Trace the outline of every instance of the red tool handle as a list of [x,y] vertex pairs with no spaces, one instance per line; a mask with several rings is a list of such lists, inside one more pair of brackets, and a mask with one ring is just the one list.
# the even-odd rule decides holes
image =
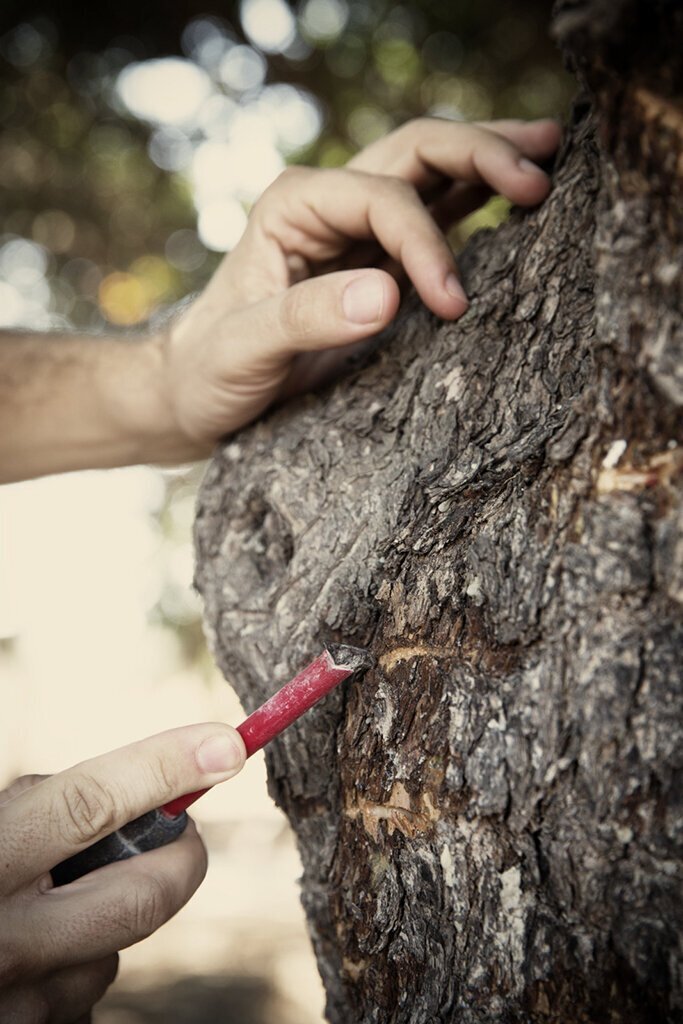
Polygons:
[[[339,683],[350,676],[364,672],[374,661],[366,650],[345,645],[329,644],[319,656],[247,718],[237,729],[244,741],[248,757],[268,743],[321,699]],[[58,865],[51,871],[55,886],[65,884],[97,868],[170,843],[182,833],[187,823],[186,808],[205,793],[205,789],[178,797],[157,810],[151,811]]]
[[[329,645],[319,656],[247,718],[237,729],[244,741],[248,757],[263,747],[321,699],[340,682],[369,664],[369,655],[363,650],[341,645]],[[178,815],[208,790],[204,789],[180,797],[164,805],[160,810],[170,816]]]

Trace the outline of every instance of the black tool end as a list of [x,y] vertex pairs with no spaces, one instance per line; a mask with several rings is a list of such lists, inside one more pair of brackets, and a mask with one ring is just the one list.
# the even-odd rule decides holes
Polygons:
[[54,887],[65,885],[90,872],[107,864],[127,859],[140,853],[166,845],[178,837],[184,830],[189,819],[185,812],[171,818],[160,810],[153,810],[132,821],[117,831],[107,836],[57,865],[51,871]]

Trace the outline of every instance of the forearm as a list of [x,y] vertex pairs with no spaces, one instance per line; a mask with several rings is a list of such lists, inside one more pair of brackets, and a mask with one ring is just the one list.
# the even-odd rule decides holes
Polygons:
[[176,425],[167,390],[162,346],[157,336],[135,339],[0,332],[0,482],[4,483],[52,473],[89,468],[102,468],[150,462],[163,464],[193,460],[207,454],[206,450],[184,438]]

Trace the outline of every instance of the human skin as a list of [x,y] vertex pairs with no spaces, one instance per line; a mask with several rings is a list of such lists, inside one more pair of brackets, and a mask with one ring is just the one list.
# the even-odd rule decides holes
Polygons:
[[477,125],[426,118],[410,122],[358,154],[345,168],[324,170],[296,167],[286,170],[256,203],[241,241],[225,258],[202,294],[174,323],[141,339],[0,333],[0,483],[69,470],[147,462],[170,464],[206,457],[217,440],[251,421],[273,403],[315,383],[325,359],[376,335],[394,318],[400,303],[399,280],[406,276],[435,315],[455,321],[468,307],[443,229],[480,204],[485,191],[496,190],[522,206],[538,204],[549,192],[549,178],[531,161],[550,157],[559,143],[559,126],[553,121],[524,122],[506,121]]
[[[206,457],[217,440],[247,424],[271,405],[317,383],[344,354],[385,328],[399,310],[401,282],[409,279],[431,311],[455,321],[468,307],[443,230],[476,207],[492,189],[521,205],[536,205],[549,193],[550,179],[532,161],[549,157],[560,142],[555,121],[467,124],[419,118],[367,148],[340,170],[293,168],[281,175],[254,207],[244,237],[223,261],[202,294],[171,324],[140,339],[0,333],[0,483],[69,470],[149,462],[169,464]],[[231,777],[243,764],[243,746],[221,772],[201,770],[192,752],[209,731],[238,735],[227,726],[203,725],[153,737],[47,779],[25,778],[0,795],[0,1019],[22,1024],[82,1021],[115,975],[116,951],[150,934],[182,906],[201,881],[206,867],[204,847],[192,826],[172,845],[100,870],[56,891],[51,888],[49,868],[145,811],[180,795]]]
[[174,843],[126,861],[111,864],[62,887],[53,888],[49,869],[137,816],[189,791],[208,787],[233,777],[243,766],[247,751],[237,731],[224,724],[208,723],[169,731],[85,762],[53,776],[24,776],[0,794],[0,1020],[9,1024],[70,1024],[84,1018],[116,975],[117,951],[147,937],[181,908],[200,884],[206,871],[206,851],[192,822]]

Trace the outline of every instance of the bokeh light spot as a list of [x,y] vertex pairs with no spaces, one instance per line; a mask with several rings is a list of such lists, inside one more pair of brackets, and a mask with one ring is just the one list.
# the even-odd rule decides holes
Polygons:
[[217,140],[226,140],[230,135],[232,119],[237,108],[236,100],[222,94],[215,94],[204,103],[198,115],[197,126],[206,137]]
[[219,68],[219,77],[223,84],[233,91],[238,93],[254,90],[261,86],[266,77],[267,65],[262,55],[249,46],[240,45],[230,48],[223,58]]
[[234,44],[235,40],[228,26],[221,20],[215,17],[202,17],[191,20],[183,31],[181,39],[184,52],[192,59],[204,67],[213,71],[219,64],[227,48]]
[[421,64],[419,56],[415,48],[410,41],[398,38],[384,39],[376,45],[375,54],[375,63],[382,76],[387,83],[401,87],[405,87],[413,82],[420,76]]
[[285,83],[267,87],[262,94],[260,108],[264,114],[268,116],[272,124],[278,148],[285,154],[293,153],[312,144],[320,134],[323,124],[323,116],[319,103],[313,95],[305,90]]
[[18,68],[27,68],[49,55],[52,49],[50,37],[53,33],[51,24],[42,18],[40,25],[25,22],[18,25],[0,39],[0,54]]
[[191,176],[196,204],[200,206],[211,199],[234,192],[240,185],[233,156],[237,156],[230,143],[208,141],[200,144],[194,154],[191,171]]
[[150,307],[148,294],[143,284],[134,274],[120,272],[116,272],[106,276],[101,283],[99,289],[99,304],[102,311],[107,320],[114,324],[128,326],[138,323],[147,317]]
[[177,276],[166,260],[159,256],[153,255],[145,255],[138,258],[131,263],[129,271],[140,280],[146,293],[150,309],[157,305],[172,294],[176,285]]
[[6,281],[20,290],[29,290],[34,288],[38,283],[44,279],[48,266],[48,255],[43,246],[23,238],[14,238],[5,242],[0,249],[0,276]]
[[181,125],[191,121],[211,92],[212,86],[208,75],[204,70],[191,61],[180,58],[164,58],[129,65],[120,73],[117,83],[118,93],[128,109],[138,118],[152,122]]
[[242,0],[240,7],[240,19],[246,35],[259,49],[267,53],[283,53],[296,39],[296,23],[291,10],[285,0]]
[[76,226],[71,216],[60,210],[48,210],[37,215],[33,222],[32,234],[35,241],[53,253],[62,254],[70,250],[74,242],[76,234]]
[[276,147],[274,131],[267,118],[255,110],[241,111],[235,117],[229,142],[203,142],[197,148],[192,166],[192,180],[196,205],[200,208],[207,202],[230,197],[235,197],[253,203],[284,168],[284,162]]
[[227,198],[208,203],[200,208],[198,223],[198,232],[202,241],[207,248],[217,251],[229,251],[235,247],[243,233],[247,223],[247,216],[242,206],[234,199]]
[[483,85],[472,79],[449,74],[444,72],[437,72],[428,77],[422,84],[422,95],[424,103],[431,115],[468,120],[484,120],[491,117],[493,107],[491,95]]
[[20,322],[24,311],[25,305],[24,300],[19,290],[12,285],[4,281],[0,281],[0,327],[6,327],[11,326]]
[[346,142],[336,138],[326,139],[321,145],[318,162],[321,167],[336,167],[343,166],[354,155],[354,151]]
[[348,5],[342,0],[305,0],[300,16],[300,23],[305,36],[316,43],[328,43],[334,40],[343,32],[349,17]]
[[170,265],[183,272],[191,272],[197,270],[205,263],[207,256],[206,248],[199,241],[196,231],[189,229],[181,229],[171,234],[165,245],[165,255]]
[[191,163],[193,152],[193,146],[186,133],[173,126],[164,126],[153,132],[148,143],[148,153],[153,161],[159,168],[169,171],[177,171],[185,169]]
[[348,133],[353,142],[360,148],[370,144],[389,132],[393,126],[390,116],[384,111],[374,106],[362,105],[355,108],[348,117]]

